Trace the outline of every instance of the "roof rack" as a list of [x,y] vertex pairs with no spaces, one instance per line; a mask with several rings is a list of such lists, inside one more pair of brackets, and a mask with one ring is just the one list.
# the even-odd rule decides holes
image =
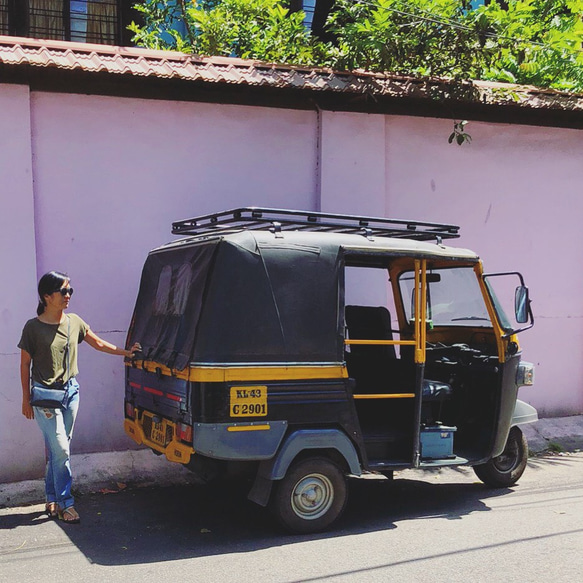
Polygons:
[[401,238],[419,240],[439,240],[459,237],[459,227],[454,225],[338,214],[257,207],[244,207],[178,221],[172,223],[172,233],[182,235],[199,235],[219,232],[221,230],[241,228],[250,230],[267,229],[273,232],[290,231],[311,231],[359,234],[367,236]]

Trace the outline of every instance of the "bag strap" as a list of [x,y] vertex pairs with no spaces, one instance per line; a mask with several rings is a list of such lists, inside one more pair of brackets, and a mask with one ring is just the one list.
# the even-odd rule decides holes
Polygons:
[[66,346],[67,360],[67,365],[65,375],[67,378],[67,383],[70,379],[68,377],[70,369],[70,316],[67,314],[68,327],[67,332],[67,342]]

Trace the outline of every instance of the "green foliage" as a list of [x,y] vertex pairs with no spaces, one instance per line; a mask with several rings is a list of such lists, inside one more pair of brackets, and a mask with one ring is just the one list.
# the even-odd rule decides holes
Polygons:
[[335,12],[331,15],[329,24],[337,39],[336,45],[332,50],[332,65],[337,68],[353,69],[358,68],[374,71],[390,71],[396,74],[426,76],[444,76],[458,78],[471,76],[475,69],[474,63],[482,58],[479,43],[474,32],[454,25],[464,19],[466,3],[456,0],[371,0],[361,2],[350,0],[337,0]]
[[465,132],[465,126],[469,123],[465,120],[458,122],[454,122],[454,126],[453,131],[450,135],[448,139],[448,143],[455,143],[460,146],[466,143],[471,143],[471,135]]
[[561,453],[565,451],[565,450],[562,445],[558,443],[553,441],[549,441],[548,443],[547,450],[552,453]]
[[[291,13],[283,0],[219,0],[214,2],[195,0],[188,2],[161,2],[157,0],[147,0],[144,4],[135,6],[145,15],[145,27],[140,27],[132,22],[131,29],[135,34],[134,40],[137,44],[151,48],[176,50],[209,56],[214,55],[230,56],[273,62],[310,65],[322,60],[326,52],[325,45],[315,39],[303,25],[304,12]],[[177,19],[182,19],[188,30],[186,37],[177,30]]]
[[[487,5],[472,9],[471,0],[336,0],[327,25],[335,40],[330,43],[319,42],[303,25],[303,12],[290,13],[286,0],[146,0],[135,7],[144,14],[145,26],[131,25],[135,42],[149,48],[177,50],[205,55],[222,55],[310,66],[329,66],[341,70],[360,69],[406,75],[490,80],[533,85],[577,92],[583,91],[583,0],[509,0],[505,9],[498,0],[493,0]],[[179,32],[178,20],[186,23],[186,33]]]
[[508,3],[508,9],[504,10],[495,2],[468,15],[468,20],[482,19],[490,33],[497,35],[494,50],[480,78],[491,80],[506,81],[572,91],[583,91],[583,0],[517,0]]
[[494,0],[486,6],[468,9],[471,2],[456,0],[337,0],[335,12],[331,15],[330,25],[338,40],[332,51],[332,67],[353,69],[357,68],[421,76],[444,76],[456,79],[481,79],[533,85],[576,91],[583,91],[583,0],[509,0],[507,10]]

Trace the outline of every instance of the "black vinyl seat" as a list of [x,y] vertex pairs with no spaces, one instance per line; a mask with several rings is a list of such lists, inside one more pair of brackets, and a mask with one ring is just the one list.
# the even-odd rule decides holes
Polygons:
[[452,395],[453,391],[451,385],[438,381],[425,379],[422,388],[422,397],[423,401],[433,402],[437,402],[448,399]]
[[[357,392],[392,392],[400,392],[397,386],[403,375],[401,361],[397,359],[394,345],[351,345],[346,357],[349,376],[355,379]],[[389,310],[383,307],[347,305],[345,309],[345,319],[349,339],[370,340],[392,340],[391,320]]]
[[[347,305],[345,308],[345,317],[346,323],[349,333],[349,338],[354,339],[385,340],[393,340],[390,314],[387,308],[383,306],[374,307],[372,306],[365,306]],[[396,358],[395,345],[359,346],[354,345],[351,350],[357,352],[362,349],[374,348],[389,358]]]
[[454,392],[450,384],[442,382],[428,379],[424,379],[422,389],[421,422],[426,426],[432,426],[440,423],[443,409],[444,402],[449,400]]

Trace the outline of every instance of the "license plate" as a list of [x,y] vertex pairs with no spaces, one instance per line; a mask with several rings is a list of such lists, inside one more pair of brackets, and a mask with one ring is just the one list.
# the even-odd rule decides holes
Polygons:
[[151,440],[155,443],[162,446],[166,446],[166,429],[164,421],[157,423],[152,421],[151,436]]
[[259,417],[267,415],[267,386],[239,386],[230,388],[230,417]]

